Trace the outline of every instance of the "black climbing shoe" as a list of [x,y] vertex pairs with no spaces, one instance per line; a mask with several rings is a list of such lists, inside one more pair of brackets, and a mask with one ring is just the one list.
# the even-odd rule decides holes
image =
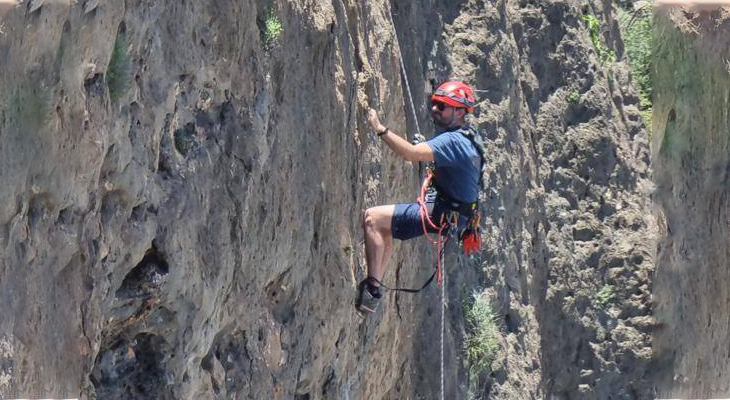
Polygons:
[[358,297],[355,305],[358,311],[365,313],[371,313],[375,312],[382,297],[379,288],[370,284],[371,278],[367,278],[358,284]]

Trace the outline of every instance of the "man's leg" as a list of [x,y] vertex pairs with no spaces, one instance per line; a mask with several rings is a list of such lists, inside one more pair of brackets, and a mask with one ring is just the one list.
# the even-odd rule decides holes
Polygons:
[[359,297],[356,306],[360,312],[374,312],[381,297],[379,281],[384,277],[392,251],[392,242],[394,237],[400,240],[408,240],[424,234],[420,217],[420,206],[416,203],[380,206],[367,209],[364,214],[363,221],[363,226],[365,237],[365,249],[368,277],[374,279],[366,279],[361,282],[358,288]]
[[[368,273],[368,277],[372,277],[380,281],[382,280],[386,270],[387,263],[392,252],[392,237],[391,224],[395,206],[393,205],[386,205],[367,209],[364,214],[363,221],[363,226],[365,237],[365,251]],[[373,286],[379,286],[378,283]]]

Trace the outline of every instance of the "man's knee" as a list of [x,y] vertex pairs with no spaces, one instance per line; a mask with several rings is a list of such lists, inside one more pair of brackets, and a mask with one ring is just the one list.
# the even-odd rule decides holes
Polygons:
[[376,213],[373,208],[369,208],[364,211],[362,222],[362,228],[366,230],[371,229],[377,229],[375,222],[376,218]]
[[366,209],[363,215],[362,225],[364,230],[371,230],[386,233],[390,231],[390,227],[387,226],[390,220],[389,216],[384,211],[383,206],[379,207],[374,207]]

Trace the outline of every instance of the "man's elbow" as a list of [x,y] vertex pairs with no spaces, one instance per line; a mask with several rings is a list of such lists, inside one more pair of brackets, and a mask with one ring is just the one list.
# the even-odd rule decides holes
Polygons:
[[407,153],[406,153],[404,157],[406,161],[413,162],[430,162],[434,160],[430,159],[428,155],[417,151],[412,151]]
[[423,154],[415,152],[410,154],[406,157],[406,161],[413,162],[433,162],[433,158],[426,154]]
[[403,157],[405,160],[406,161],[411,162],[415,162],[419,160],[417,160],[417,156],[415,153],[411,152],[406,152]]

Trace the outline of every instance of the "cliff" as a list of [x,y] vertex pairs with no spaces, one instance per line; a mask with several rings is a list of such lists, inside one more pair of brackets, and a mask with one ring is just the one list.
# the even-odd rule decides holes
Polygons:
[[[417,123],[430,136],[428,95],[444,79],[462,79],[481,90],[474,123],[489,149],[482,202],[485,210],[484,251],[468,260],[451,247],[447,255],[446,398],[524,399],[649,398],[653,386],[646,380],[651,357],[651,273],[654,265],[655,233],[649,199],[649,151],[611,2],[543,1],[359,1],[259,0],[59,2],[27,0],[5,17],[0,42],[0,303],[0,394],[80,397],[84,399],[376,399],[435,398],[439,388],[439,290],[433,286],[418,296],[389,294],[377,315],[363,319],[353,311],[354,288],[364,273],[360,211],[376,204],[413,201],[419,182],[419,167],[399,160],[367,127],[366,107],[375,107],[392,130],[410,138]],[[463,306],[475,291],[487,293],[498,319],[500,348],[489,371],[470,383],[462,348],[467,329]],[[385,281],[405,287],[420,283],[432,272],[432,251],[423,240],[396,245]],[[598,42],[615,51],[617,61],[602,61],[582,16],[595,14],[601,26]],[[418,119],[411,118],[399,59],[403,56]]]

